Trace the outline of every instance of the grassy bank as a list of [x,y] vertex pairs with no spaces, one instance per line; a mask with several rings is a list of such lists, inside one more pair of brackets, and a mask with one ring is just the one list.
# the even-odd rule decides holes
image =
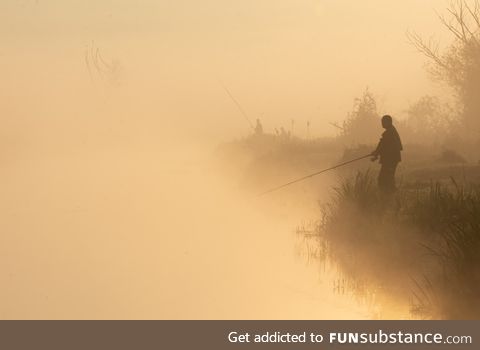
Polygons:
[[375,179],[369,171],[359,173],[343,181],[335,190],[332,201],[323,208],[323,218],[316,230],[323,240],[322,247],[327,246],[326,257],[337,265],[351,286],[368,285],[370,289],[381,289],[394,297],[409,301],[412,317],[453,319],[464,318],[478,318],[480,314],[480,187],[475,185],[459,184],[452,180],[446,184],[432,183],[428,186],[414,188],[406,186],[391,197],[385,197],[378,191]]
[[[378,192],[376,178],[378,165],[365,160],[337,170],[337,174],[343,178],[334,190],[330,201],[322,206],[322,218],[312,231],[310,227],[306,228],[307,235],[313,237],[306,253],[328,261],[336,266],[341,275],[333,289],[347,290],[367,299],[389,297],[380,301],[386,303],[390,300],[400,301],[402,310],[408,308],[413,318],[440,318],[451,319],[480,317],[480,185],[480,168],[478,164],[465,162],[454,154],[418,145],[406,145],[406,159],[401,164],[397,177],[400,187],[393,197],[385,197]],[[368,153],[375,145],[346,148],[334,139],[305,140],[294,138],[283,138],[271,135],[253,136],[221,145],[217,151],[217,156],[225,166],[228,177],[234,178],[247,190],[255,193],[321,169]],[[277,193],[279,199],[293,202],[297,196],[311,195],[315,200],[321,184],[325,188],[326,176],[293,186],[286,191]],[[379,317],[397,317],[398,313],[393,312],[388,315],[379,311]]]

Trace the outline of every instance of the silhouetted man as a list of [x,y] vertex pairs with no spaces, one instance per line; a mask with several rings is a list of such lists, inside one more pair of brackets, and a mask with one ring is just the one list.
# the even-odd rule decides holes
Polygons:
[[372,161],[374,161],[380,158],[381,168],[378,179],[378,184],[381,190],[386,193],[390,193],[395,191],[395,172],[398,164],[401,160],[401,152],[403,149],[399,135],[396,129],[393,125],[393,121],[391,115],[384,115],[381,120],[382,126],[385,130],[375,150],[371,155],[373,156]]

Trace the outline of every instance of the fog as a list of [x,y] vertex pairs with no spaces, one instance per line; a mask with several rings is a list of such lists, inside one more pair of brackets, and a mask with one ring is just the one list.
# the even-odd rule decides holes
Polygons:
[[347,298],[341,304],[328,286],[319,284],[316,269],[308,268],[304,260],[294,257],[291,220],[277,220],[258,210],[259,203],[236,195],[209,173],[198,153],[190,148],[167,155],[160,152],[103,152],[87,155],[48,157],[19,162],[4,169],[2,177],[2,269],[1,318],[300,318],[316,318],[319,312],[327,318],[361,317],[360,309],[347,307],[352,301]]
[[382,109],[396,115],[402,112],[406,103],[430,91],[431,86],[422,68],[422,61],[404,35],[408,29],[428,34],[438,32],[438,38],[444,42],[434,10],[442,10],[447,5],[437,1],[336,1],[325,0],[228,2],[213,0],[200,3],[193,1],[98,1],[93,4],[80,1],[8,1],[0,3],[0,35],[3,43],[0,53],[2,64],[2,96],[10,96],[4,113],[20,115],[19,105],[26,101],[31,109],[34,104],[45,104],[45,95],[61,89],[62,95],[79,98],[79,85],[89,82],[84,60],[85,48],[94,42],[105,58],[118,60],[122,67],[119,82],[129,89],[128,97],[132,102],[133,114],[144,109],[164,122],[183,118],[182,133],[187,128],[210,137],[233,137],[249,129],[221,88],[219,80],[224,82],[253,118],[261,117],[269,130],[280,125],[288,125],[293,117],[300,126],[310,119],[314,133],[323,135],[335,132],[327,122],[341,120],[351,108],[352,100],[367,86],[380,97]]
[[[0,74],[0,118],[2,124],[0,142],[0,318],[303,318],[370,318],[369,309],[347,296],[336,295],[331,288],[331,271],[321,273],[294,252],[296,226],[314,213],[316,202],[292,203],[287,195],[264,201],[240,190],[235,182],[222,176],[212,164],[212,151],[217,143],[248,134],[249,126],[222,88],[225,83],[252,119],[261,117],[267,130],[289,125],[292,118],[300,126],[310,120],[314,136],[334,134],[329,123],[344,118],[354,99],[366,86],[379,93],[383,110],[401,114],[403,104],[433,88],[423,72],[420,59],[404,37],[407,29],[432,32],[438,24],[433,10],[439,1],[272,1],[95,1],[5,1],[0,4]],[[105,63],[93,65],[97,48]],[[326,196],[330,181],[322,186]],[[304,133],[302,125],[295,132]]]

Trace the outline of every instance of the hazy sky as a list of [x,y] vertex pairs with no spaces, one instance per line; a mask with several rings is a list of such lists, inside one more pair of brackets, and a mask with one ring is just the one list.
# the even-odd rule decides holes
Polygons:
[[[136,0],[0,0],[0,198],[0,318],[351,318],[366,317],[364,308],[343,296],[335,295],[327,281],[317,283],[317,271],[307,270],[293,253],[292,230],[304,217],[304,208],[289,199],[273,200],[275,210],[242,194],[208,165],[210,153],[200,146],[248,134],[248,125],[220,85],[225,83],[253,120],[261,116],[267,132],[296,120],[296,134],[304,136],[307,119],[312,122],[312,135],[334,134],[329,122],[342,119],[367,86],[378,96],[380,112],[389,112],[396,116],[413,100],[433,90],[423,69],[424,59],[406,42],[406,29],[443,36],[433,8],[443,8],[442,0],[240,0],[168,1]],[[115,74],[96,71],[92,65],[91,48],[98,49],[108,66],[117,60],[121,67]],[[295,197],[316,207],[317,192],[311,201],[301,188]],[[331,185],[323,178],[324,200]],[[85,58],[90,57],[90,74]],[[279,173],[279,182],[288,174]]]
[[380,111],[399,115],[410,103],[423,94],[432,93],[431,86],[423,67],[425,59],[408,44],[405,34],[408,29],[441,38],[444,33],[434,11],[442,11],[448,3],[440,0],[363,0],[248,0],[236,1],[214,0],[197,1],[109,0],[90,1],[70,0],[3,0],[0,4],[0,72],[4,83],[0,91],[0,98],[7,98],[2,120],[12,114],[33,116],[43,109],[49,116],[59,100],[77,99],[91,89],[84,60],[85,47],[93,42],[107,59],[117,59],[122,65],[121,86],[109,94],[123,103],[128,98],[132,113],[153,115],[167,124],[211,136],[223,138],[246,134],[249,127],[218,82],[223,81],[247,112],[251,119],[262,117],[267,130],[282,126],[290,126],[290,120],[295,118],[298,134],[304,133],[306,121],[311,120],[313,131],[320,135],[334,132],[327,122],[342,119],[352,106],[353,101],[367,86],[378,98]]

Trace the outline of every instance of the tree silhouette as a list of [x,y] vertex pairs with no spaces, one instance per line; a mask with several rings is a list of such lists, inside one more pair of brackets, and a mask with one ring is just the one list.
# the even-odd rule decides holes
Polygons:
[[443,26],[453,35],[453,41],[446,49],[440,50],[438,41],[432,39],[426,40],[418,34],[409,32],[407,36],[416,49],[426,56],[430,62],[429,71],[435,79],[443,82],[452,88],[459,103],[460,109],[458,113],[468,130],[476,133],[480,132],[480,100],[479,96],[480,86],[480,6],[479,1],[456,0],[451,2],[446,11],[446,15],[438,15]]
[[380,119],[377,110],[377,106],[375,98],[371,92],[366,88],[361,98],[356,98],[354,101],[353,111],[349,113],[342,126],[334,125],[341,130],[341,135],[345,142],[351,145],[368,144],[375,142],[378,135],[378,131],[380,123]]

